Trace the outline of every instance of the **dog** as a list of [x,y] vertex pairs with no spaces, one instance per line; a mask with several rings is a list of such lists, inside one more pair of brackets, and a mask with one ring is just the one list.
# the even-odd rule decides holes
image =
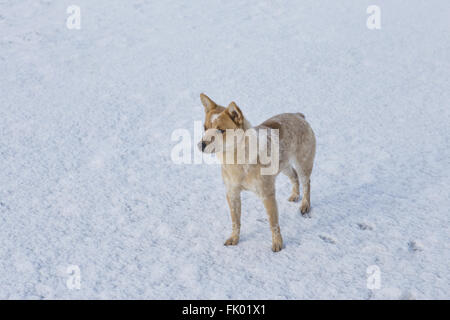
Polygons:
[[[231,102],[226,108],[217,104],[206,95],[202,93],[200,99],[205,111],[204,134],[197,147],[203,152],[216,154],[221,162],[222,177],[226,187],[226,198],[231,211],[232,229],[231,236],[224,242],[226,246],[238,244],[240,235],[241,217],[241,191],[248,190],[255,192],[262,200],[267,213],[272,233],[272,251],[277,252],[283,248],[283,242],[280,230],[277,205],[275,194],[275,179],[280,172],[288,176],[293,185],[292,193],[288,200],[296,202],[300,199],[299,179],[302,183],[303,195],[299,210],[304,216],[310,210],[311,204],[310,200],[311,184],[310,177],[312,172],[316,146],[315,134],[302,113],[285,113],[277,115],[265,121],[258,126],[252,127],[235,102]],[[262,164],[259,154],[253,163],[226,162],[227,156],[235,160],[240,149],[249,150],[246,139],[238,139],[237,143],[230,148],[226,147],[218,147],[212,143],[211,137],[206,134],[212,131],[216,137],[226,140],[232,130],[242,130],[246,132],[251,129],[257,132],[263,129],[278,133],[278,150],[270,149],[271,153],[278,151],[278,156],[276,170],[271,174],[262,174],[260,170],[267,168],[267,164]],[[272,135],[268,138],[273,140],[275,136]]]

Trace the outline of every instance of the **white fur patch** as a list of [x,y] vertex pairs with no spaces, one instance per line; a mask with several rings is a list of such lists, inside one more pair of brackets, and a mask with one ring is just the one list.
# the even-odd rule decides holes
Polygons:
[[211,123],[215,121],[219,116],[221,114],[213,114],[210,119]]

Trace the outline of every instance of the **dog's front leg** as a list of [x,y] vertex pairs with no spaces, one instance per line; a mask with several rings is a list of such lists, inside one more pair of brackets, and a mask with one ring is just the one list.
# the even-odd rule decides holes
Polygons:
[[225,245],[237,245],[239,241],[240,231],[241,208],[241,204],[240,191],[234,190],[232,191],[228,191],[226,197],[230,208],[232,224],[232,233],[230,237],[225,241]]
[[274,194],[268,196],[263,198],[264,205],[268,215],[270,226],[272,233],[272,251],[277,252],[281,250],[283,245],[283,241],[281,235],[278,219],[278,212],[276,199]]

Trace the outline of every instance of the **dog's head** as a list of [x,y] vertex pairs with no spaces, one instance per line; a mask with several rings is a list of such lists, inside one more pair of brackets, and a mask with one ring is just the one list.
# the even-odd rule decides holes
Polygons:
[[198,144],[199,149],[203,152],[208,153],[215,153],[221,151],[217,143],[211,143],[218,139],[222,139],[222,145],[225,145],[226,141],[226,134],[227,130],[243,129],[244,125],[244,117],[241,111],[235,102],[231,102],[226,108],[217,104],[207,96],[204,93],[200,94],[200,99],[204,107],[205,112],[204,133],[201,140]]

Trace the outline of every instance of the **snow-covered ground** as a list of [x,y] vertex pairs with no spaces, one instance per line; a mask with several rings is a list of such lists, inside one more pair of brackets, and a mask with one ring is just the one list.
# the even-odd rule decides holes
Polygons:
[[[62,0],[0,0],[0,298],[43,299],[47,298],[284,299],[339,298],[364,299],[391,298],[450,298],[449,150],[450,96],[450,6],[448,1],[348,0],[337,1],[139,0]],[[263,205],[254,194],[243,194],[241,243],[235,247],[222,246],[232,229],[218,165],[177,165],[171,160],[172,132],[182,127],[193,132],[194,121],[204,119],[198,95],[202,91],[223,105],[235,100],[253,125],[281,112],[303,112],[316,133],[318,145],[312,180],[312,219],[302,219],[296,204],[287,201],[291,187],[286,176],[279,176],[277,186],[280,222],[285,248],[275,255],[271,250],[271,235]],[[81,30],[70,30],[66,27],[67,7],[74,4],[81,8]],[[381,30],[368,30],[366,7],[374,4],[381,8]],[[367,267],[378,266],[381,281],[379,290],[367,288]],[[78,266],[81,275],[80,290],[71,286],[70,266]]]

